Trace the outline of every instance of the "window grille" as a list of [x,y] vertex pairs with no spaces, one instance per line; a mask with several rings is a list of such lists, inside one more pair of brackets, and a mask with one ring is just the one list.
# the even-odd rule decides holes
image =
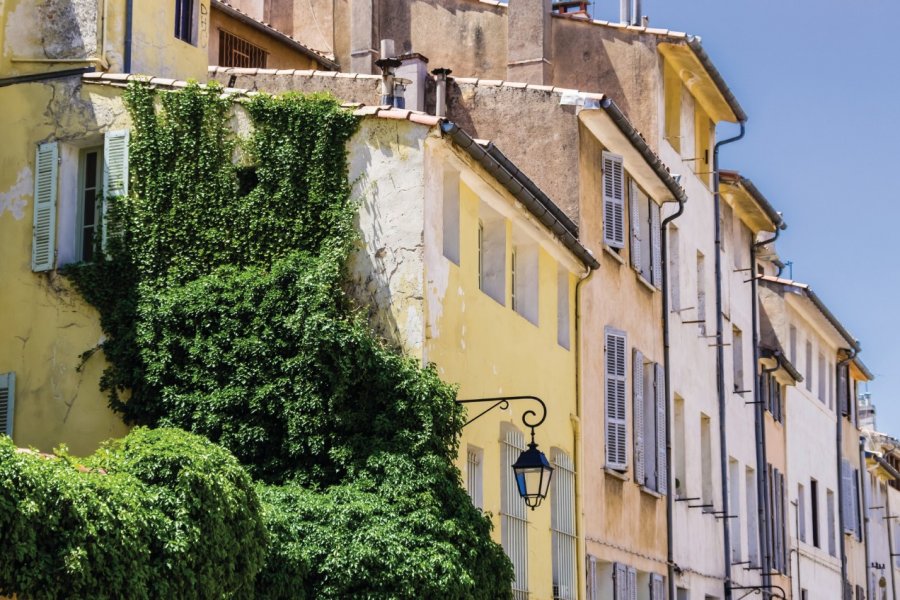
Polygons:
[[524,501],[519,494],[512,467],[525,447],[524,435],[516,430],[506,430],[503,435],[501,447],[501,511],[502,545],[513,566],[514,571],[513,596],[514,600],[528,600],[528,577],[527,508]]
[[552,459],[555,469],[553,476],[553,490],[551,498],[551,517],[553,566],[553,580],[554,600],[575,600],[577,587],[576,572],[576,564],[575,493],[575,481],[574,464],[570,457],[562,451],[554,450]]
[[237,36],[220,29],[219,36],[219,66],[245,68],[266,68],[268,52]]

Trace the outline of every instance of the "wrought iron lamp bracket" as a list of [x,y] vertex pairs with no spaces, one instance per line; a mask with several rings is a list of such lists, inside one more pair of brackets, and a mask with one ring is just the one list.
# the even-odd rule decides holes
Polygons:
[[463,427],[467,426],[481,417],[486,414],[497,408],[505,410],[509,407],[509,401],[527,400],[536,401],[540,406],[541,412],[540,419],[534,420],[539,416],[535,410],[529,409],[524,412],[522,416],[522,421],[526,427],[530,428],[531,432],[532,443],[534,443],[534,430],[545,421],[547,414],[546,404],[539,397],[528,395],[510,396],[460,400],[456,400],[456,403],[461,405],[472,404],[492,403],[489,407],[467,421]]

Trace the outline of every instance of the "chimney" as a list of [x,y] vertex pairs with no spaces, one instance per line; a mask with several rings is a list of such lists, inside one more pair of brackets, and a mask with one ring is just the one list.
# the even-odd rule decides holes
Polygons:
[[642,22],[641,7],[641,0],[620,0],[620,22],[629,25],[640,25]]
[[425,108],[425,87],[428,74],[427,70],[428,58],[418,53],[407,53],[399,57],[401,64],[396,70],[396,76],[410,82],[406,87],[403,95],[405,99],[405,107],[409,109],[424,112]]
[[374,72],[374,62],[377,52],[374,46],[374,33],[373,22],[374,0],[350,0],[350,71],[356,73],[370,74]]
[[[380,101],[382,105],[395,105],[395,91],[396,87],[395,74],[395,69],[401,65],[401,61],[394,56],[394,41],[390,39],[382,39],[380,45],[380,50],[381,58],[375,61],[376,66],[380,68],[382,72],[381,89],[381,97]],[[400,90],[404,89],[402,85]]]
[[507,10],[508,20],[508,59],[507,80],[535,84],[552,84],[552,67],[550,59],[551,4],[551,0],[516,0],[509,3]]
[[436,89],[435,92],[435,116],[443,118],[447,116],[446,91],[447,77],[453,70],[446,68],[438,68],[431,71],[435,78]]

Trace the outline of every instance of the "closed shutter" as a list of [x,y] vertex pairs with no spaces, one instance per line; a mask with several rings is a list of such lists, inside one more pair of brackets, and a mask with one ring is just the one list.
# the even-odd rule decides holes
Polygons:
[[848,375],[848,370],[849,368],[847,364],[843,364],[838,367],[838,376],[837,391],[841,414],[844,416],[850,415],[849,410]]
[[54,266],[55,252],[57,188],[58,166],[58,144],[53,142],[38,145],[36,153],[34,184],[33,234],[32,253],[32,271],[39,272],[51,270]]
[[862,531],[861,526],[862,516],[860,510],[860,504],[859,500],[860,496],[860,484],[859,469],[852,469],[853,504],[852,509],[854,516],[854,524],[855,534],[858,540],[862,541]]
[[102,247],[105,252],[108,236],[107,222],[108,204],[108,198],[126,196],[128,192],[128,153],[129,131],[125,130],[106,131],[104,143],[103,198],[101,209],[101,233]]
[[842,459],[841,468],[841,508],[844,532],[851,533],[855,531],[855,512],[853,509],[853,494],[852,473],[848,459]]
[[642,236],[641,227],[640,208],[639,204],[641,200],[634,182],[630,180],[629,187],[630,223],[631,227],[631,264],[638,272],[642,272],[641,242]]
[[10,437],[13,437],[14,412],[15,394],[15,373],[11,372],[4,374],[0,374],[0,434],[4,434]]
[[600,594],[597,570],[597,559],[592,555],[587,555],[586,560],[586,589],[587,600],[600,600]]
[[627,569],[625,565],[621,563],[614,563],[613,567],[614,589],[613,600],[629,600],[628,595]]
[[665,588],[664,584],[665,580],[663,576],[658,574],[651,574],[650,585],[650,600],[665,600]]
[[627,571],[628,581],[628,600],[637,600],[637,578],[636,569],[633,567],[628,567]]
[[662,266],[661,243],[660,206],[651,200],[650,205],[650,227],[652,260],[651,261],[651,274],[652,284],[658,289],[662,289]]
[[656,462],[657,474],[657,491],[665,496],[668,492],[668,473],[666,457],[667,399],[665,387],[665,373],[663,365],[657,363],[653,366],[655,371],[656,417],[656,448],[657,458]]
[[806,542],[806,523],[805,508],[806,504],[804,488],[802,484],[798,484],[798,497],[797,501],[798,519],[798,534],[801,542]]
[[632,374],[633,408],[633,423],[635,474],[635,482],[641,485],[645,485],[646,481],[644,453],[646,449],[644,437],[644,359],[643,355],[636,347],[633,351]]
[[626,337],[624,332],[607,328],[606,333],[605,397],[606,411],[606,451],[607,467],[623,471],[627,468],[626,446],[627,442],[626,409]]
[[611,247],[624,248],[624,209],[625,180],[622,156],[604,152],[602,156],[603,170],[603,201],[604,223],[604,242]]

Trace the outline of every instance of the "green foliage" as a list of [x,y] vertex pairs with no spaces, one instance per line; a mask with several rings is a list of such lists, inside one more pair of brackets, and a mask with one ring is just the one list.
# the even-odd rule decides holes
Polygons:
[[246,597],[262,564],[267,540],[259,502],[250,477],[228,452],[201,437],[173,429],[137,429],[124,439],[100,450],[81,465],[69,457],[57,458],[17,452],[10,439],[0,437],[0,524],[3,544],[0,565],[0,595],[17,594],[19,598],[215,598]]
[[83,295],[98,308],[108,339],[102,346],[110,363],[102,383],[111,395],[111,404],[129,423],[186,428],[228,448],[259,481],[266,527],[271,537],[265,566],[256,581],[257,598],[366,598],[509,598],[512,569],[501,548],[490,540],[490,521],[470,504],[454,465],[463,418],[453,388],[441,382],[433,368],[423,368],[384,345],[357,314],[343,290],[344,267],[354,242],[353,218],[356,208],[350,199],[345,150],[357,120],[328,96],[255,96],[242,106],[254,128],[246,139],[238,139],[229,127],[233,106],[215,87],[160,94],[140,85],[128,88],[126,99],[134,125],[130,150],[132,195],[111,201],[111,224],[118,233],[110,242],[108,260],[71,269],[70,276]]

